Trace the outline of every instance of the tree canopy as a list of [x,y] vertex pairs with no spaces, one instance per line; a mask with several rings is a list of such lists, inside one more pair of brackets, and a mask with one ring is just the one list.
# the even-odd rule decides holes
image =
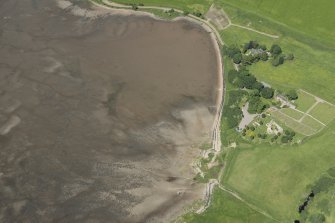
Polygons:
[[274,94],[274,90],[273,89],[268,87],[264,87],[261,91],[261,96],[267,99],[268,99],[272,98]]
[[291,90],[287,92],[286,95],[289,100],[294,100],[298,99],[298,95],[296,91],[295,90]]

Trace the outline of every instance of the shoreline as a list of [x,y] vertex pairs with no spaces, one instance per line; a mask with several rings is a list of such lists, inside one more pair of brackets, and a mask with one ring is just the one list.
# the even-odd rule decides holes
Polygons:
[[[214,152],[214,156],[210,163],[214,163],[216,157],[221,151],[220,125],[224,99],[224,90],[225,90],[223,77],[224,73],[224,66],[220,46],[224,44],[222,40],[218,35],[217,30],[213,29],[208,23],[203,21],[199,18],[192,15],[186,16],[180,16],[175,18],[171,20],[164,19],[149,12],[132,10],[131,7],[125,6],[122,9],[118,3],[118,7],[109,6],[104,3],[100,4],[92,0],[90,0],[93,6],[107,10],[109,15],[139,16],[144,16],[149,17],[156,20],[163,21],[173,22],[183,20],[198,25],[208,33],[209,33],[214,49],[216,58],[217,70],[217,83],[215,93],[216,91],[216,104],[215,102],[216,112],[213,121],[210,138],[211,138],[212,148],[207,151],[200,153],[198,156],[194,157],[194,161],[190,165],[194,170],[195,168],[194,163],[200,159],[198,158],[206,158],[209,151]],[[205,211],[210,204],[211,193],[215,184],[211,181],[219,179],[212,179],[204,186],[203,195],[203,199],[204,205],[197,210],[196,213],[201,213]],[[178,204],[178,208],[173,208],[172,212],[168,213],[165,220],[173,220],[180,216],[185,212],[185,208],[187,204],[183,205]]]

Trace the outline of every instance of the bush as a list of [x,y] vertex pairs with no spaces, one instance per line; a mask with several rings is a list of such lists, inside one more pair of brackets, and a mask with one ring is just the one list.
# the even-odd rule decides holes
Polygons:
[[253,126],[251,126],[250,129],[251,131],[255,131],[255,127]]
[[311,215],[308,219],[311,223],[322,223],[326,221],[326,219],[324,215],[320,213],[315,214]]
[[328,171],[327,171],[330,176],[335,178],[335,167],[330,168]]
[[295,90],[291,90],[287,92],[286,95],[289,100],[294,100],[298,99],[298,96],[296,91]]
[[229,56],[227,57],[233,58],[234,55],[239,53],[240,55],[241,53],[240,49],[236,46],[235,45],[233,46],[227,46],[229,47],[225,46],[223,48],[223,54]]
[[267,117],[265,116],[267,115],[263,113],[261,116],[263,118]]
[[275,57],[281,54],[282,52],[282,50],[280,46],[276,44],[272,45],[270,50],[271,54]]
[[335,179],[325,176],[324,176],[320,178],[315,184],[312,188],[312,190],[315,194],[321,192],[328,192],[329,188],[333,186],[335,183]]
[[284,57],[282,56],[276,56],[272,61],[272,65],[275,66],[275,67],[280,65],[284,63]]
[[233,84],[235,83],[233,82],[237,79],[238,75],[238,71],[237,71],[234,69],[233,69],[229,71],[228,74],[228,81]]
[[235,54],[234,54],[232,58],[234,63],[236,64],[240,64],[242,60],[242,54],[241,53],[237,53]]
[[183,11],[183,15],[186,16],[190,14],[189,11]]
[[254,114],[263,112],[266,107],[266,106],[260,99],[260,97],[256,96],[251,96],[249,100],[249,104],[248,111],[249,113]]
[[268,87],[264,87],[261,91],[261,95],[263,98],[270,99],[272,98],[274,94],[274,90],[273,89]]
[[255,81],[252,86],[253,89],[256,89],[260,91],[264,88],[264,85],[261,83],[257,81]]

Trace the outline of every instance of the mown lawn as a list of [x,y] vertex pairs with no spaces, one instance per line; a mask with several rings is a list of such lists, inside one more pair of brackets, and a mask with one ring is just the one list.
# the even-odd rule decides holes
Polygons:
[[303,117],[303,113],[300,112],[292,109],[290,108],[284,108],[280,110],[280,111],[289,116],[297,120],[298,120]]
[[331,105],[327,103],[320,103],[310,111],[310,116],[311,114],[314,118],[315,117],[324,123],[327,124],[335,118],[335,106]]
[[298,94],[298,98],[295,103],[297,105],[297,109],[301,110],[301,111],[305,112],[312,106],[316,103],[315,97],[312,96],[302,91],[298,91],[297,94]]

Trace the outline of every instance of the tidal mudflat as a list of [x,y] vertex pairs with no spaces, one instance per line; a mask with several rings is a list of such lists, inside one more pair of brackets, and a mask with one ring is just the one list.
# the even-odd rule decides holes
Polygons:
[[217,57],[210,35],[198,25],[182,20],[171,22],[157,20],[143,16],[118,15],[81,3],[61,1],[17,0],[3,0],[0,5],[0,222],[159,222],[170,217],[184,205],[202,197],[202,186],[194,183],[191,162],[199,154],[198,145],[209,140],[215,114],[218,85]]

